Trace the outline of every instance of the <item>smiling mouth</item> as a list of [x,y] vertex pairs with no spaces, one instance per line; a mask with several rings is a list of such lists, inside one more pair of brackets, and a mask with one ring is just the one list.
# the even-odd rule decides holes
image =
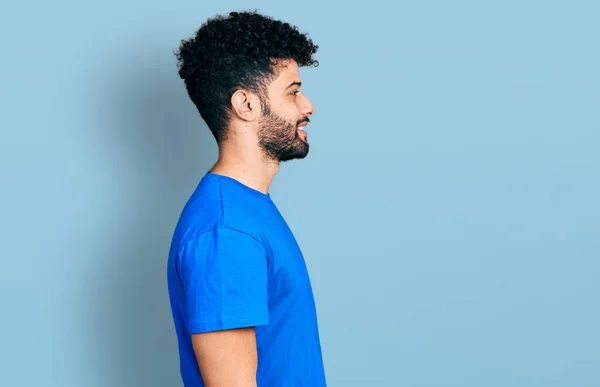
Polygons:
[[308,121],[305,121],[301,123],[297,126],[297,131],[306,133],[306,126],[308,125]]
[[304,134],[302,135],[307,136],[307,131],[305,130],[306,126],[307,125],[297,126],[297,132],[300,134]]

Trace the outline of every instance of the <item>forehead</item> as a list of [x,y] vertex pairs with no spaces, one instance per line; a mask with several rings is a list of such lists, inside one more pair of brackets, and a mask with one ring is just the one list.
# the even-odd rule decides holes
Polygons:
[[292,60],[289,60],[278,63],[276,66],[278,76],[272,81],[272,86],[276,88],[286,88],[290,83],[295,82],[300,82],[299,70],[298,66],[296,62]]

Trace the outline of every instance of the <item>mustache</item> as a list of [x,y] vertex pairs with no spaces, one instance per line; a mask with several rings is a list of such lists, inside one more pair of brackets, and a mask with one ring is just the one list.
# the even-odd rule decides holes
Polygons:
[[297,122],[297,125],[304,123],[304,122],[309,123],[310,121],[311,120],[307,117],[305,118],[304,119]]

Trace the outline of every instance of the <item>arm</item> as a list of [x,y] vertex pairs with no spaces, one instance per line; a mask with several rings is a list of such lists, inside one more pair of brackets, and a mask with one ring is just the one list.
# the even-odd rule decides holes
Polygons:
[[241,232],[225,228],[218,228],[202,234],[187,242],[180,250],[180,260],[178,269],[185,295],[186,321],[187,329],[191,336],[192,343],[202,379],[207,387],[257,387],[256,381],[258,361],[255,327],[268,324],[269,320],[267,286],[267,258],[262,244],[252,237]]
[[205,387],[256,387],[257,356],[255,332],[254,328],[240,328],[192,335],[192,342]]

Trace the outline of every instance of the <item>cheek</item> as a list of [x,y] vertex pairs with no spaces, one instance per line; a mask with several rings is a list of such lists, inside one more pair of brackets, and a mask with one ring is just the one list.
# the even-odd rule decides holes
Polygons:
[[303,107],[305,106],[305,100],[300,98],[298,98],[293,105],[293,111],[290,111],[290,116],[295,117],[293,118],[297,120],[300,117],[302,116]]
[[282,104],[280,112],[280,116],[291,122],[297,122],[298,118],[301,114],[300,104],[295,101],[287,104]]

